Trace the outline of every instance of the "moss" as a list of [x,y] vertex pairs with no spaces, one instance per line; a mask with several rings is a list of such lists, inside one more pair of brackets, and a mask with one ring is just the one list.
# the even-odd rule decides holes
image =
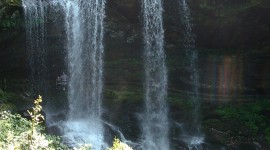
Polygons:
[[0,26],[0,30],[8,30],[17,29],[21,27],[23,23],[23,20],[16,18],[8,18],[4,19],[1,19]]
[[119,103],[120,102],[124,102],[126,101],[131,102],[135,102],[139,101],[143,99],[142,95],[143,94],[138,91],[126,90],[115,91],[117,90],[106,90],[105,93],[105,97],[110,99],[114,99],[114,101]]
[[182,98],[186,96],[184,96],[180,94],[175,94],[169,93],[168,97],[168,101],[171,106],[176,106],[182,108],[186,110],[190,109],[192,106],[192,101],[186,98]]
[[270,127],[268,127],[265,131],[265,137],[268,144],[270,144]]
[[22,0],[3,0],[4,3],[8,5],[21,7],[22,5]]

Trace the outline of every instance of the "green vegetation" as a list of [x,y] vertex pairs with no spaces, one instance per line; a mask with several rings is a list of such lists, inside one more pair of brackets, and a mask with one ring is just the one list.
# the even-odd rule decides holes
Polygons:
[[[19,150],[67,150],[72,149],[61,143],[60,137],[49,135],[44,133],[44,128],[41,123],[44,121],[44,116],[41,115],[42,105],[41,107],[42,98],[40,95],[34,102],[34,107],[30,110],[28,112],[31,117],[30,121],[22,117],[18,114],[11,114],[10,111],[5,111],[9,109],[8,108],[4,111],[0,110],[0,149]],[[124,143],[122,143],[119,139],[115,138],[113,145],[109,150],[133,150],[129,146]],[[90,150],[92,146],[87,144],[81,146],[78,148],[74,148],[74,150]],[[1,91],[1,97],[5,97],[5,92]],[[1,107],[5,104],[0,104]]]
[[11,93],[5,91],[0,88],[0,102],[2,102],[2,104],[0,106],[0,112],[3,111],[9,111],[7,110],[11,111],[15,111],[16,110],[16,106],[14,104],[10,103],[15,96],[16,98],[15,94]]
[[0,140],[0,149],[22,150],[25,149],[34,150],[38,150],[49,149],[47,150],[56,149],[67,149],[66,145],[61,144],[60,139],[59,137],[51,136],[43,133],[43,127],[39,125],[42,121],[43,116],[40,113],[40,112],[42,108],[40,104],[42,100],[40,96],[38,99],[34,101],[35,105],[32,111],[28,111],[32,119],[29,121],[17,114],[12,114],[8,111],[2,111],[0,114],[0,133],[1,131]]
[[1,19],[0,25],[0,29],[2,30],[6,30],[17,29],[20,27],[21,27],[21,26],[23,22],[21,19],[15,18],[7,18],[5,19]]
[[22,1],[20,0],[4,0],[2,1],[8,5],[16,6],[20,6],[18,7],[22,6]]
[[265,131],[265,137],[268,143],[270,144],[270,127],[268,127]]
[[217,108],[214,113],[220,117],[218,118],[205,120],[205,126],[207,126],[207,128],[211,127],[216,129],[227,133],[231,136],[239,136],[249,138],[255,138],[261,136],[259,135],[264,135],[265,139],[269,144],[270,142],[270,129],[269,127],[270,123],[270,119],[268,116],[270,112],[270,101],[266,100],[262,100],[254,102],[238,105],[232,105],[230,104]]
[[259,131],[259,127],[261,126],[265,126],[264,120],[264,116],[260,115],[259,112],[260,107],[252,107],[254,108],[250,110],[250,108],[248,107],[243,107],[235,108],[231,106],[226,106],[228,107],[224,107],[217,110],[218,114],[220,114],[221,115],[223,120],[225,121],[229,121],[241,123],[241,125],[246,127],[250,132],[249,133],[253,135],[254,135]]
[[121,90],[121,91],[112,90],[109,90],[105,91],[105,96],[108,98],[114,99],[116,103],[117,102],[123,102],[127,101],[132,102],[137,102],[143,99],[142,93],[141,93],[138,91]]
[[126,144],[121,142],[119,139],[115,138],[113,143],[112,147],[107,150],[134,150]]

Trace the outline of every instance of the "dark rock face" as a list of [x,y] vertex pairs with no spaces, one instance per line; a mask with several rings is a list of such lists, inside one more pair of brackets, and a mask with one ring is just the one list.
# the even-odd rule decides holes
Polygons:
[[[207,63],[213,60],[219,63],[209,63],[210,67],[214,64],[218,67],[226,67],[225,58],[229,57],[234,58],[241,58],[242,68],[241,70],[243,81],[250,81],[242,85],[249,89],[252,89],[253,93],[259,92],[265,95],[270,88],[268,63],[269,65],[270,33],[270,21],[267,16],[270,12],[270,2],[266,0],[246,0],[236,1],[230,0],[224,1],[198,0],[192,0],[189,2],[194,25],[194,33],[196,36],[196,47],[199,53],[199,58],[201,77],[203,82],[201,86],[202,90],[208,90],[207,85],[204,81],[210,75],[205,73],[209,71]],[[108,0],[106,4],[105,33],[105,68],[106,72],[105,76],[106,82],[114,82],[122,86],[122,83],[128,84],[131,82],[142,84],[143,76],[143,63],[142,56],[143,46],[141,1],[135,0]],[[0,62],[1,66],[0,71],[0,77],[18,78],[27,78],[28,69],[26,43],[23,19],[23,12],[21,8],[0,0]],[[184,29],[181,20],[181,13],[179,9],[179,2],[175,0],[167,0],[163,2],[164,6],[165,48],[167,56],[167,62],[170,76],[169,77],[170,87],[175,88],[181,88],[186,90],[190,83],[186,83],[189,75],[187,74],[185,60],[185,53],[183,50],[183,37]],[[48,14],[47,32],[48,52],[48,63],[49,79],[54,80],[61,72],[66,70],[66,51],[65,44],[66,40],[64,26],[60,24],[55,24],[55,19],[64,21],[64,17],[58,12],[57,14],[53,13]]]
[[[257,0],[253,1],[249,0],[234,1],[232,0],[222,1],[200,0],[191,0],[190,2],[191,10],[195,27],[195,32],[197,36],[197,42],[199,47],[218,48],[225,48],[240,47],[255,46],[263,44],[267,44],[269,37],[269,26],[270,22],[268,16],[270,9],[270,2],[266,0]],[[121,27],[127,22],[136,27],[141,28],[141,2],[137,0],[108,0],[106,6],[107,6],[106,13],[106,20],[122,20],[116,25]],[[175,25],[179,25],[180,20],[179,3],[174,0],[164,1],[164,24],[167,29],[168,27],[168,37],[172,34],[169,29]],[[21,16],[23,10],[19,7],[20,1],[10,2],[1,0],[0,3],[0,18],[12,18]],[[181,31],[181,25],[175,30]]]
[[196,25],[196,32],[199,46],[205,46],[209,48],[232,48],[251,47],[260,46],[268,42],[269,36],[269,26],[270,22],[268,18],[269,11],[270,5],[268,1],[264,0],[257,0],[253,1],[249,0],[235,1],[215,1],[201,0],[197,1],[193,0],[191,1],[192,11],[194,16],[194,20]]
[[0,72],[0,78],[12,78],[17,77],[21,78],[25,78],[27,73],[26,72],[26,59],[27,59],[25,51],[26,51],[25,40],[25,36],[24,32],[22,28],[23,22],[22,8],[17,6],[17,1],[12,2],[0,0],[0,58],[0,65],[1,63]]
[[[136,0],[108,0],[107,3],[108,11],[110,11],[109,15],[111,12],[115,12],[115,16],[116,15],[118,15],[118,17],[122,17],[126,18],[129,22],[138,22],[138,17],[140,13],[140,1]],[[108,13],[107,14],[108,16]]]

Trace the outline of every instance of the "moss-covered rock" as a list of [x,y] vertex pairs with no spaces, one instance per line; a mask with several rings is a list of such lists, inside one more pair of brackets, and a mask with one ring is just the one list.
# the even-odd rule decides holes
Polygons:
[[20,0],[4,0],[0,0],[0,4],[1,2],[2,1],[2,3],[6,4],[7,5],[16,6],[21,7],[22,5],[22,1]]

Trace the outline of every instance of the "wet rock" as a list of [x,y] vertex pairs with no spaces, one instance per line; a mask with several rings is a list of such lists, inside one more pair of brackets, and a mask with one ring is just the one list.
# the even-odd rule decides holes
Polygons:
[[8,7],[6,6],[2,6],[4,7],[0,7],[0,19],[2,19],[5,15],[7,11]]
[[67,120],[67,114],[66,116],[67,112],[61,112],[55,115],[50,116],[50,120],[54,122],[64,121]]
[[140,2],[137,0],[108,0],[108,7],[110,7],[110,10],[117,11],[120,16],[118,17],[123,17],[127,19],[127,20],[131,22],[138,21],[138,15],[140,15]]
[[217,129],[212,128],[210,129],[209,130],[209,134],[208,132],[209,136],[209,141],[212,141],[220,143],[226,143],[227,139],[229,135],[228,133],[217,130]]
[[13,12],[11,16],[11,18],[19,18],[20,16],[20,12],[17,10]]
[[51,134],[59,136],[63,135],[63,132],[60,127],[56,125],[51,125],[53,126],[50,126],[46,128],[46,132]]

